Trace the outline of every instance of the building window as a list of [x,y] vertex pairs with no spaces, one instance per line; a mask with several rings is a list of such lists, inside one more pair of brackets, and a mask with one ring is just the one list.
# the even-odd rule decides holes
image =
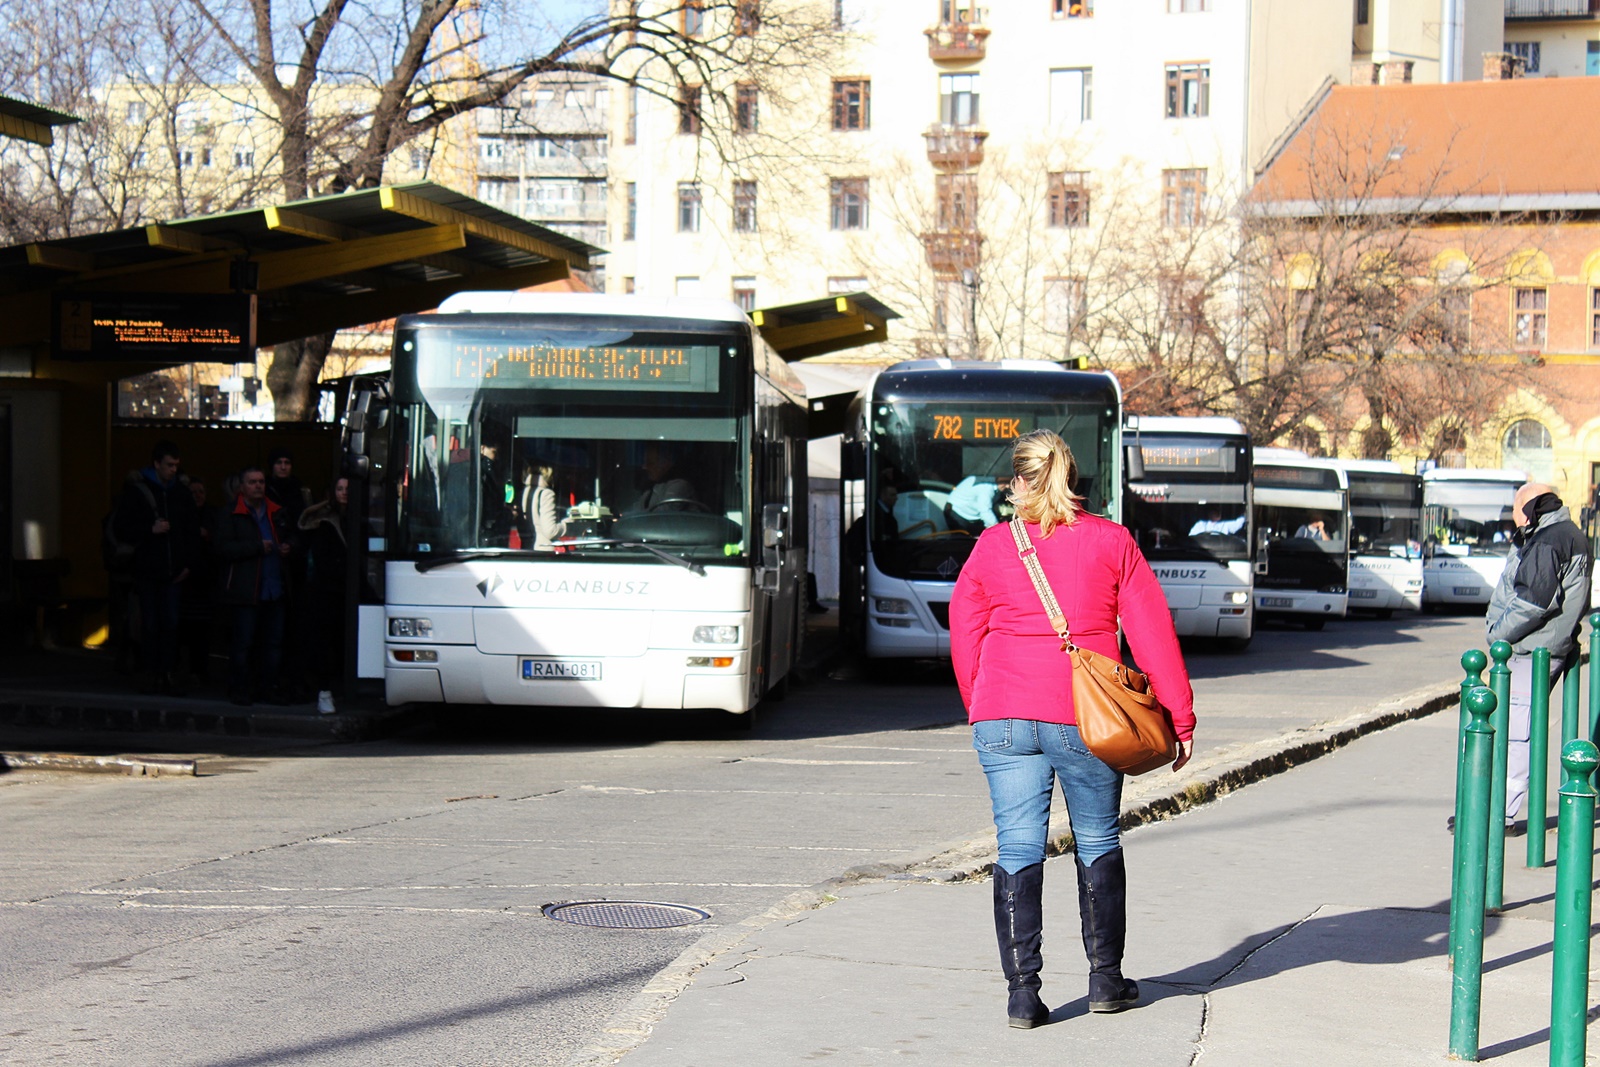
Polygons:
[[1191,334],[1200,332],[1205,325],[1204,313],[1205,293],[1203,281],[1190,275],[1181,274],[1165,276],[1159,280],[1160,319],[1164,328],[1172,333]]
[[1089,222],[1089,192],[1087,186],[1087,172],[1077,171],[1052,173],[1048,175],[1048,225],[1052,227],[1078,227],[1087,226]]
[[200,166],[204,168],[208,168],[212,166],[212,149],[208,147],[201,150]]
[[759,0],[736,0],[734,14],[734,30],[735,36],[744,37],[754,36],[759,30],[761,18]]
[[247,169],[253,167],[254,162],[253,157],[253,150],[234,150],[234,169]]
[[480,158],[485,161],[499,161],[504,159],[504,142],[498,139],[486,138],[479,141],[480,153]]
[[699,135],[701,131],[701,88],[697,86],[686,86],[681,88],[678,106],[679,116],[678,133],[688,135]]
[[1211,0],[1167,0],[1167,13],[1184,13],[1205,12],[1211,10]]
[[131,125],[142,125],[145,121],[147,113],[146,105],[143,101],[135,100],[127,102],[126,109],[126,122]]
[[1590,348],[1594,350],[1600,350],[1600,287],[1590,289],[1589,295],[1591,330]]
[[1092,68],[1066,68],[1050,70],[1049,98],[1051,122],[1058,127],[1077,125],[1092,119]]
[[755,310],[756,298],[756,278],[751,276],[732,278],[732,292],[735,303],[747,314]]
[[638,86],[629,86],[627,94],[627,107],[624,137],[624,144],[629,145],[635,145],[637,140],[638,94]]
[[625,186],[625,212],[623,234],[622,240],[629,241],[636,239],[637,225],[637,182],[627,182]]
[[678,232],[687,233],[696,233],[700,231],[702,198],[699,184],[691,182],[680,182],[678,186]]
[[499,205],[503,203],[504,199],[505,183],[497,181],[479,181],[477,191],[478,199],[487,204]]
[[1091,17],[1094,12],[1094,0],[1050,0],[1051,8],[1051,17],[1055,19]]
[[624,276],[622,280],[624,294],[631,295],[636,292],[636,280],[634,276]]
[[582,95],[580,91],[572,89],[568,89],[564,91],[563,102],[563,107],[570,109],[575,109],[582,107]]
[[868,180],[864,178],[849,179],[833,179],[830,184],[830,227],[834,230],[865,230],[868,224]]
[[979,120],[978,76],[974,74],[946,74],[940,76],[940,120],[942,124],[952,126],[969,126],[977,124]]
[[832,128],[839,131],[865,130],[870,128],[870,79],[849,79],[833,81],[833,105]]
[[1523,60],[1525,64],[1525,73],[1540,73],[1541,49],[1541,43],[1537,41],[1527,42],[1508,42],[1504,44],[1504,51]]
[[1168,169],[1162,171],[1163,195],[1163,223],[1169,227],[1191,227],[1199,224],[1203,215],[1206,190],[1206,170],[1202,168]]
[[1449,289],[1440,294],[1439,304],[1442,327],[1442,340],[1445,346],[1454,351],[1462,351],[1469,347],[1471,332],[1471,312],[1472,292],[1466,289]]
[[759,97],[757,85],[747,83],[741,83],[736,86],[735,95],[735,132],[745,134],[757,132],[759,119],[758,108]]
[[733,192],[733,215],[734,231],[742,233],[754,233],[758,231],[757,201],[757,183],[753,180],[734,181]]
[[705,26],[704,0],[685,0],[681,14],[681,27],[684,34],[689,37],[699,37],[704,32]]
[[972,230],[976,225],[977,185],[976,175],[969,174],[935,175],[937,230],[946,232]]
[[1045,278],[1044,307],[1045,327],[1048,332],[1071,339],[1081,334],[1086,317],[1086,279],[1079,277]]
[[1165,69],[1166,75],[1166,118],[1187,118],[1206,117],[1209,113],[1209,63],[1195,63],[1191,64],[1168,64]]
[[1547,307],[1548,289],[1536,288],[1514,288],[1514,344],[1517,349],[1543,351],[1547,341]]
[[1365,26],[1370,24],[1371,20],[1370,5],[1370,0],[1356,0],[1355,9],[1355,20],[1357,25]]
[[1534,481],[1549,481],[1553,475],[1553,440],[1549,430],[1537,421],[1529,419],[1519,419],[1507,429],[1502,442],[1502,467],[1526,470]]

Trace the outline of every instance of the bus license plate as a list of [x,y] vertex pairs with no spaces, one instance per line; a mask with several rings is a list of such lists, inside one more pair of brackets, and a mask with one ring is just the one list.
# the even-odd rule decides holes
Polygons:
[[545,659],[523,659],[522,664],[522,676],[524,680],[566,680],[597,681],[601,680],[601,661],[589,660]]
[[1260,606],[1264,608],[1287,608],[1295,606],[1292,598],[1275,597],[1260,597],[1259,602]]
[[1359,599],[1364,598],[1377,598],[1377,590],[1373,589],[1351,589],[1349,592],[1350,597]]
[[1481,595],[1481,587],[1453,587],[1453,594],[1457,596],[1469,596],[1473,597]]

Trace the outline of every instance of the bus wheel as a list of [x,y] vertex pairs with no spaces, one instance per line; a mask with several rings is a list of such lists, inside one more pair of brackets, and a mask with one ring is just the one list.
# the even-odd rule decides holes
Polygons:
[[719,725],[724,729],[741,732],[749,732],[754,729],[757,717],[757,709],[753,707],[744,713],[725,712],[721,714]]
[[1376,618],[1380,620],[1387,620],[1392,618],[1394,613],[1392,609],[1380,609],[1375,612]]
[[1320,631],[1324,629],[1326,620],[1317,616],[1316,618],[1309,618],[1304,621],[1305,629],[1309,631]]
[[1253,639],[1253,635],[1249,636],[1222,638],[1218,640],[1218,645],[1222,651],[1233,654],[1243,653],[1248,649]]

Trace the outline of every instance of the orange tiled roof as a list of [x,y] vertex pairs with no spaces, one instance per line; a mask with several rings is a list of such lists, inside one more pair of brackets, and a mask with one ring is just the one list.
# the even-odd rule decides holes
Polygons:
[[1591,124],[1600,113],[1600,76],[1432,84],[1334,87],[1268,166],[1252,192],[1252,200],[1277,204],[1329,199],[1387,201],[1423,198],[1443,209],[1471,210],[1600,207],[1600,152],[1596,152]]

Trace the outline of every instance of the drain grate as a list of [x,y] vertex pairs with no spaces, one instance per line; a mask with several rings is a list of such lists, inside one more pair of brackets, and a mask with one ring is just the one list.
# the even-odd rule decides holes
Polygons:
[[711,917],[708,912],[688,906],[661,902],[597,900],[545,904],[541,910],[547,918],[587,927],[621,929],[660,929],[692,925]]

